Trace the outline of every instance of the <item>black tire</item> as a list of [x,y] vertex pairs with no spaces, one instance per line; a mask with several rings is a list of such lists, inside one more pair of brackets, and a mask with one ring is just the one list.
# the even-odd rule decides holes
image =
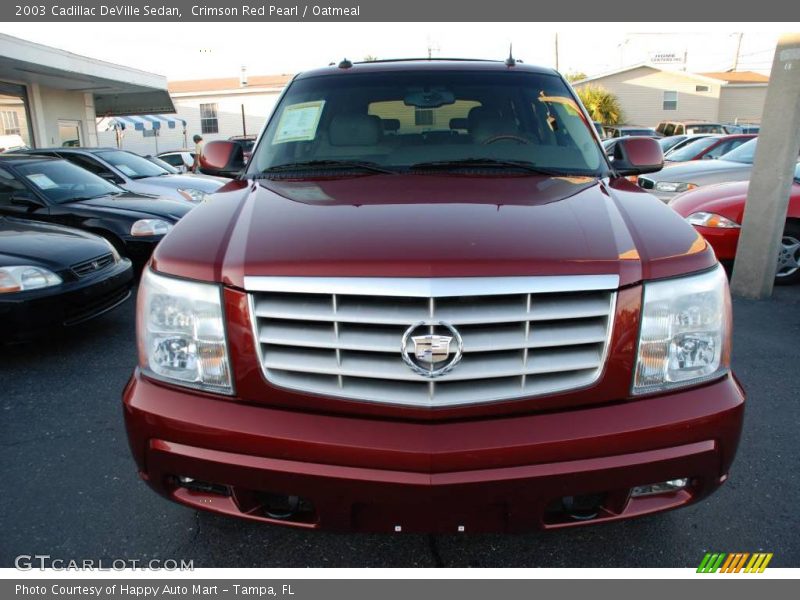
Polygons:
[[[800,221],[791,220],[786,223],[782,239],[779,261],[778,275],[776,274],[775,285],[792,285],[800,283]],[[782,270],[785,274],[781,275]]]

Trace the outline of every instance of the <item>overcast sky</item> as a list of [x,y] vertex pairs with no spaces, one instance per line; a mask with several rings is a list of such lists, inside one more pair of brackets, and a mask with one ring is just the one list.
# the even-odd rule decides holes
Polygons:
[[659,24],[603,23],[581,24],[500,23],[492,24],[468,23],[200,23],[0,23],[0,32],[81,54],[167,76],[171,80],[217,77],[237,77],[243,64],[251,75],[293,73],[347,58],[360,61],[367,55],[385,58],[427,56],[430,47],[433,56],[450,57],[505,58],[512,42],[515,56],[529,63],[555,66],[555,35],[558,31],[559,67],[562,72],[579,71],[592,75],[646,60],[651,53],[686,54],[688,71],[725,71],[733,66],[739,32],[743,32],[739,56],[739,68],[768,72],[780,31],[798,31],[797,24]]

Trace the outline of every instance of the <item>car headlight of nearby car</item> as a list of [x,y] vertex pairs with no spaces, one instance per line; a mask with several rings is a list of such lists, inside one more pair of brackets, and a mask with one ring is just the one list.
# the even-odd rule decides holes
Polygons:
[[172,229],[173,224],[167,221],[160,219],[141,219],[133,223],[130,232],[132,236],[137,237],[165,235]]
[[712,270],[698,275],[645,283],[641,315],[641,324],[632,392],[642,394],[694,384],[715,378],[728,371],[730,360],[731,307],[727,279],[721,265]]
[[62,278],[46,268],[36,266],[24,265],[14,266],[0,267],[0,294],[25,291],[44,288],[62,284]]
[[185,199],[195,203],[198,203],[206,201],[212,196],[201,190],[184,188],[185,189],[177,189],[178,193],[182,195]]
[[231,375],[223,317],[221,286],[214,284],[180,279],[159,275],[148,269],[141,278],[138,301],[137,332],[141,368],[149,375],[176,384],[227,394],[232,394]]
[[698,187],[698,185],[691,183],[668,182],[664,181],[660,181],[655,183],[655,190],[657,191],[678,193],[687,191]]
[[692,225],[714,228],[738,228],[741,226],[734,221],[723,216],[714,213],[699,211],[690,215],[685,219]]

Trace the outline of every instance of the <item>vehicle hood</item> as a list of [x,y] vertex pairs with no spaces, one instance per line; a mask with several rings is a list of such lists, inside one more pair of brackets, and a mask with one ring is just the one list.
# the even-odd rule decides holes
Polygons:
[[590,178],[550,178],[541,176],[479,177],[432,175],[380,175],[309,182],[269,181],[234,181],[182,220],[163,240],[154,253],[154,269],[167,273],[242,287],[245,275],[426,277],[582,274],[618,274],[623,285],[650,277],[668,276],[713,265],[713,253],[690,225],[660,201],[624,179],[600,181]]
[[183,201],[179,201],[153,196],[129,193],[110,196],[105,196],[79,201],[71,204],[90,208],[104,212],[110,212],[116,214],[124,214],[140,218],[165,218],[172,222],[178,221],[196,205]]
[[0,266],[25,265],[43,266],[54,271],[59,271],[73,264],[94,258],[110,252],[108,244],[100,237],[71,228],[4,217],[0,217]]
[[645,175],[645,177],[654,181],[659,181],[697,183],[705,183],[715,181],[729,181],[743,175],[749,175],[752,169],[751,164],[720,160],[696,160],[672,164],[653,174]]
[[194,189],[209,193],[213,193],[223,186],[229,180],[223,178],[192,174],[172,174],[155,177],[150,177],[133,180],[139,186],[145,185],[150,187],[155,194],[160,190]]

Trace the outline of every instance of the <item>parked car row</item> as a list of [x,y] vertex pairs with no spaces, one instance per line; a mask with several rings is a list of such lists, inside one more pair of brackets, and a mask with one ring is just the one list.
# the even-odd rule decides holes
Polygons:
[[[711,245],[720,261],[731,266],[735,258],[744,211],[749,181],[737,181],[702,188],[675,197],[669,204],[672,208],[687,220]],[[800,282],[800,163],[797,164],[791,190],[786,223],[781,242],[775,280],[776,284],[794,284]]]
[[22,148],[17,152],[0,154],[0,317],[4,324],[4,341],[15,341],[33,336],[56,325],[74,325],[109,311],[127,299],[136,273],[141,270],[156,246],[183,216],[227,182],[225,178],[202,175],[179,175],[176,170],[156,157],[145,157],[113,148],[56,148],[31,150]]

